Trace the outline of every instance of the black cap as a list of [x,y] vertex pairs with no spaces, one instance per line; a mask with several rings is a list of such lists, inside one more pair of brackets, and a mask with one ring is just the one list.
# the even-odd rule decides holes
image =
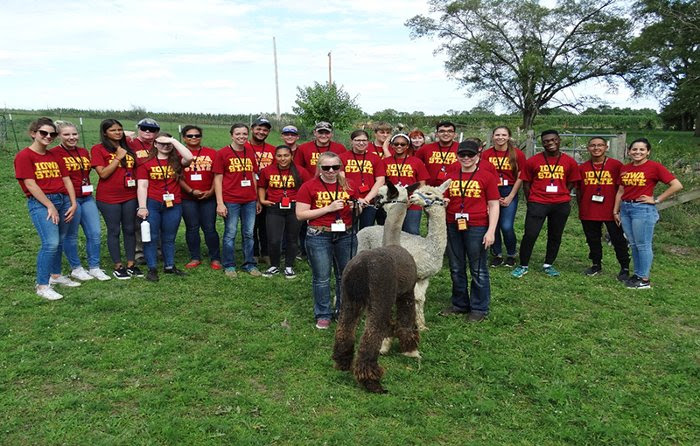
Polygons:
[[270,130],[272,126],[270,122],[267,118],[260,116],[262,117],[258,117],[252,124],[252,127],[260,126],[264,126],[269,128]]
[[479,153],[479,147],[477,143],[473,141],[469,140],[465,140],[459,144],[457,152],[458,155],[467,155],[471,156],[475,155]]

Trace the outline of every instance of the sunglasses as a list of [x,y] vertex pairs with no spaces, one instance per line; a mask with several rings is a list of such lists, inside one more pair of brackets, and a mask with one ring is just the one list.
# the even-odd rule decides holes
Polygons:
[[52,138],[54,138],[58,136],[58,132],[49,132],[42,130],[38,130],[38,132],[42,137],[46,137],[49,136]]
[[151,133],[156,133],[161,129],[156,129],[148,127],[139,127],[140,130],[144,132]]
[[408,145],[408,143],[407,143],[395,142],[397,143],[392,143],[393,146],[398,147],[407,147]]
[[479,154],[477,153],[458,153],[457,156],[461,158],[472,158],[477,156]]
[[202,134],[186,134],[185,137],[186,138],[194,139],[203,137],[202,136]]
[[320,166],[322,170],[327,172],[328,171],[334,170],[335,171],[339,171],[341,167],[340,165],[329,165],[323,166],[324,165]]

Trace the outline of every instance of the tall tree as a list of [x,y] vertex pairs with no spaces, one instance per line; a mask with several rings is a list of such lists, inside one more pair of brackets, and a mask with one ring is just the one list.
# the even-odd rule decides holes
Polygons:
[[614,0],[560,0],[554,8],[544,7],[534,0],[430,0],[431,12],[440,18],[418,15],[406,21],[413,37],[436,36],[443,42],[437,51],[445,52],[449,57],[446,66],[447,72],[467,88],[468,93],[490,93],[492,102],[498,102],[522,113],[524,128],[531,128],[540,108],[548,104],[560,107],[578,107],[586,100],[597,99],[593,96],[570,100],[570,88],[587,81],[597,80],[606,83],[613,89],[615,78],[628,70],[626,59],[631,24]]
[[351,127],[353,123],[360,119],[364,114],[353,98],[342,87],[338,87],[335,83],[320,84],[316,81],[313,86],[297,87],[298,93],[293,110],[307,127],[311,127],[320,121],[326,121],[332,123],[335,128],[343,130]]

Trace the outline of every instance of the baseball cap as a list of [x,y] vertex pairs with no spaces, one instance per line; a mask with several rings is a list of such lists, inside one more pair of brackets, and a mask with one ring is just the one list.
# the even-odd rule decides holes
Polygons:
[[479,153],[479,147],[477,143],[469,140],[465,140],[459,144],[457,152],[458,155],[464,155],[473,156]]
[[297,127],[296,127],[292,125],[286,125],[288,126],[284,126],[281,131],[282,134],[287,133],[292,133],[298,135],[299,133]]
[[321,130],[333,131],[333,127],[330,123],[325,121],[322,121],[317,123],[314,129],[314,131]]
[[252,127],[261,126],[265,126],[271,129],[272,126],[270,122],[267,118],[260,116],[262,117],[258,117],[252,124]]
[[144,118],[139,121],[137,125],[138,127],[142,127],[155,129],[159,130],[160,126],[157,121],[151,118]]

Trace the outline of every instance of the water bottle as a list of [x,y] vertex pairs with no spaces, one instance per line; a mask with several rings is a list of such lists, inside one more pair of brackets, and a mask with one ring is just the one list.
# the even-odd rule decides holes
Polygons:
[[151,242],[150,223],[146,220],[144,220],[141,224],[141,236],[142,242]]

